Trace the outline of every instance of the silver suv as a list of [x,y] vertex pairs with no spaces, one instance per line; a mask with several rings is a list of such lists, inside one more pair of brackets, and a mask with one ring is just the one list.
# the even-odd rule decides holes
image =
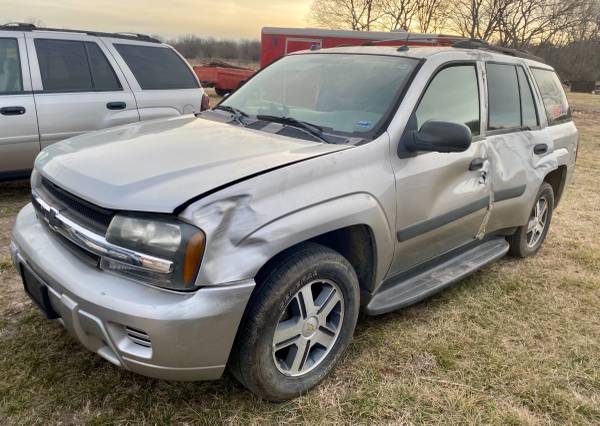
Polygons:
[[90,131],[150,119],[176,116],[200,111],[203,103],[208,108],[208,100],[190,66],[173,48],[147,36],[134,34],[111,34],[92,32],[44,29],[25,24],[0,26],[0,180],[27,176],[39,151],[52,143]]
[[32,177],[33,202],[18,213],[11,251],[27,292],[48,318],[57,318],[86,347],[118,366],[153,377],[182,380],[217,379],[227,366],[236,378],[255,393],[268,400],[284,400],[307,392],[331,371],[351,341],[360,310],[374,316],[414,304],[509,253],[522,258],[537,253],[547,234],[554,211],[575,168],[578,136],[561,84],[552,68],[519,53],[505,54],[467,44],[462,48],[353,47],[317,50],[290,55],[267,67],[212,110],[200,114],[127,126],[73,138],[44,149],[37,159]]

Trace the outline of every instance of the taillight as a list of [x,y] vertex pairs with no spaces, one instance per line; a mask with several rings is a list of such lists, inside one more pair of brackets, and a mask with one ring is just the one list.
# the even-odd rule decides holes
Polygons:
[[210,108],[210,99],[208,95],[204,94],[203,93],[201,104],[201,111],[204,111]]

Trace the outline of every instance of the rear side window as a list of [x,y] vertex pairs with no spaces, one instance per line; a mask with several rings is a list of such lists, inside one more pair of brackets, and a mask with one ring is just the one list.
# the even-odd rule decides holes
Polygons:
[[531,70],[540,91],[548,119],[549,125],[558,124],[571,119],[571,113],[569,105],[561,83],[555,72],[548,70],[533,68]]
[[126,44],[114,44],[115,47],[133,73],[140,86],[144,90],[160,90],[189,89],[198,88],[199,86],[193,74],[184,61],[172,49],[164,47],[157,47]]
[[18,93],[23,91],[21,71],[20,59],[17,40],[8,38],[0,38],[0,95],[5,94]]
[[44,91],[59,92],[104,91],[122,90],[110,64],[96,43],[66,40],[35,39],[35,45]]
[[497,130],[521,128],[521,112],[519,90],[518,79],[515,66],[511,65],[497,64],[487,64],[486,68],[487,72],[488,98],[488,112],[489,116],[488,127],[489,130]]
[[424,123],[430,120],[438,120],[464,124],[469,127],[473,135],[478,135],[480,131],[480,114],[479,93],[476,70],[474,65],[461,65],[446,68],[436,74],[426,90],[415,113],[417,129],[421,128]]
[[534,128],[539,125],[535,103],[532,90],[528,80],[522,67],[518,66],[517,71],[519,85],[521,96],[522,120],[522,127]]

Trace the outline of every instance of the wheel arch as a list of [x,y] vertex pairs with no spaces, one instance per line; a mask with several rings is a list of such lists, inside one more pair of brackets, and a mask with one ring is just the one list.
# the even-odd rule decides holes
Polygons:
[[547,174],[544,178],[543,182],[549,183],[552,187],[554,192],[555,202],[555,207],[558,205],[562,197],[566,183],[567,177],[567,165],[560,165],[560,166]]

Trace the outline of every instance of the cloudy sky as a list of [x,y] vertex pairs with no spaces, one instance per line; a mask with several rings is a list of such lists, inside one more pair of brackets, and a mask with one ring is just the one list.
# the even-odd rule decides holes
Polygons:
[[124,31],[157,34],[167,37],[185,34],[208,35],[223,38],[259,38],[261,28],[265,26],[296,27],[306,27],[308,13],[312,0],[114,0],[0,0],[0,20],[7,22],[30,22],[34,20],[48,27],[87,29],[101,31]]

